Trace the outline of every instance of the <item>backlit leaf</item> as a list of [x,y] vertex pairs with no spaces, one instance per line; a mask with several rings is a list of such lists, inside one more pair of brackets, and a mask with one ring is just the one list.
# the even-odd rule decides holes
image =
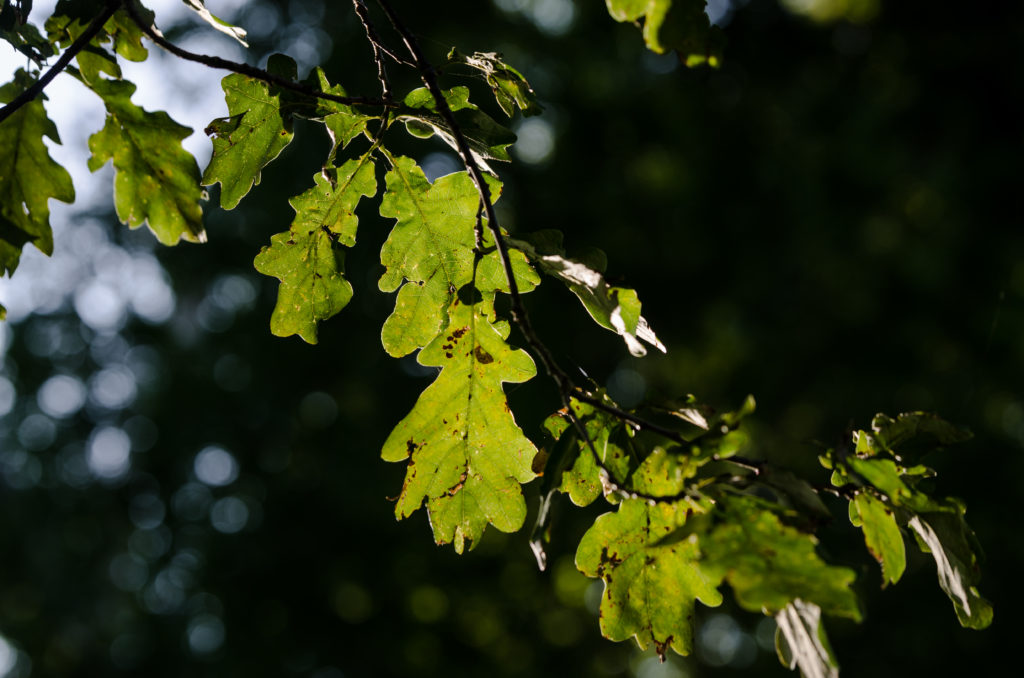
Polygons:
[[711,25],[705,12],[706,0],[606,0],[607,9],[612,17],[619,22],[642,22],[643,37],[648,48],[658,53],[664,53],[670,50],[677,50],[682,61],[688,66],[705,63],[716,67],[720,62],[723,39],[718,28]]
[[536,477],[531,465],[537,450],[515,423],[502,388],[502,383],[521,383],[535,376],[536,367],[528,354],[505,343],[507,334],[490,322],[494,311],[488,299],[469,304],[454,298],[450,306],[448,328],[417,355],[421,365],[443,368],[437,378],[420,396],[410,414],[401,421],[385,442],[382,457],[387,461],[409,460],[404,484],[394,512],[399,519],[409,516],[426,502],[435,539],[439,543],[453,543],[457,553],[476,545],[488,523],[507,533],[519,529],[526,517],[526,507],[520,485]]
[[[51,254],[53,249],[52,233],[49,221],[49,200],[53,198],[65,202],[73,202],[75,195],[70,174],[51,158],[43,141],[44,136],[60,144],[57,128],[47,115],[43,105],[44,96],[40,96],[23,106],[0,125],[0,204],[0,274],[12,273],[17,266],[23,245],[29,241],[46,254]],[[13,81],[0,87],[0,103],[10,102],[32,83],[32,79],[24,70],[18,69]]]
[[[203,185],[221,184],[221,206],[226,209],[233,209],[255,184],[259,184],[262,169],[277,157],[293,138],[291,113],[282,109],[280,93],[265,82],[239,74],[231,74],[222,80],[229,116],[213,120],[205,131],[213,140],[213,156],[202,177]],[[276,54],[276,64],[267,65],[280,73],[294,73],[294,61]]]
[[360,198],[375,196],[377,188],[372,158],[368,155],[348,161],[340,168],[327,169],[314,177],[315,186],[289,201],[296,213],[290,231],[273,236],[271,246],[263,248],[253,263],[259,272],[279,278],[281,282],[278,299],[271,320],[271,331],[278,336],[297,334],[310,343],[317,342],[317,323],[338,313],[352,298],[352,286],[343,276],[343,256],[334,247],[335,241],[348,247],[355,243],[358,220],[354,212]]
[[162,243],[173,246],[181,239],[197,242],[206,241],[200,201],[203,197],[198,167],[194,157],[182,147],[181,141],[193,131],[175,122],[164,112],[150,113],[132,103],[130,99],[136,88],[131,82],[98,79],[88,85],[103,99],[107,112],[104,128],[90,137],[89,145],[92,155],[89,160],[89,169],[95,171],[111,160],[115,170],[115,206],[119,219],[134,229],[146,222]]
[[525,240],[510,239],[509,243],[514,247],[523,250],[542,272],[563,281],[581,301],[594,320],[601,326],[617,333],[623,337],[631,354],[641,356],[647,354],[641,340],[665,352],[665,347],[656,336],[640,313],[640,304],[636,292],[631,289],[610,286],[600,272],[581,262],[565,257],[560,245],[560,234],[552,241],[538,247]]
[[[697,565],[700,555],[696,534],[684,539],[673,538],[673,534],[685,525],[690,516],[704,512],[710,506],[689,499],[653,504],[641,499],[626,499],[619,504],[617,512],[601,515],[582,538],[576,554],[576,565],[586,576],[603,578],[605,586],[600,606],[600,623],[602,634],[609,639],[619,641],[634,637],[642,649],[652,645],[662,657],[669,648],[685,656],[693,652],[694,610],[697,599],[713,608],[723,601],[716,584],[721,580]],[[670,495],[682,490],[682,478],[673,458],[660,450],[649,457],[637,472],[642,477],[637,488],[653,494]]]
[[183,0],[184,3],[196,12],[201,19],[217,30],[233,38],[247,48],[248,44],[245,40],[247,33],[244,29],[235,26],[212,14],[205,6],[204,0]]
[[854,525],[862,528],[868,550],[882,566],[883,586],[889,583],[895,583],[902,577],[906,564],[905,545],[893,512],[887,509],[885,503],[866,493],[859,493],[850,504],[850,518]]
[[456,290],[471,281],[473,274],[474,227],[479,203],[479,195],[469,176],[464,172],[447,175],[430,184],[420,168],[410,158],[396,157],[386,177],[387,190],[380,206],[380,216],[394,218],[397,222],[381,250],[381,263],[387,268],[379,283],[381,291],[393,291],[408,280],[399,292],[395,311],[384,324],[382,339],[386,351],[397,358],[423,346],[437,335],[445,324],[445,312]]
[[517,107],[527,116],[536,115],[542,112],[532,88],[520,72],[503,61],[499,54],[492,52],[478,52],[468,55],[463,55],[454,48],[448,53],[448,62],[462,64],[475,69],[481,73],[490,87],[498,103],[507,116],[511,117]]

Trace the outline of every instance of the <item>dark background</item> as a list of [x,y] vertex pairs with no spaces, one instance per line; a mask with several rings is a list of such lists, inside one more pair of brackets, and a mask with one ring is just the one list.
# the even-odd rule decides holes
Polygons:
[[[873,413],[929,409],[973,430],[975,440],[933,457],[939,492],[962,497],[987,556],[981,590],[996,606],[995,623],[983,633],[960,629],[929,559],[911,554],[905,579],[887,591],[838,503],[822,552],[857,569],[867,612],[863,626],[830,620],[829,632],[846,676],[992,674],[1015,658],[1014,610],[1022,549],[1017,516],[1024,435],[1024,254],[1020,197],[1022,14],[1020,3],[883,2],[870,20],[816,22],[765,0],[754,0],[732,13],[723,67],[688,70],[646,53],[637,29],[612,22],[600,2],[576,1],[574,23],[560,36],[538,29],[527,13],[502,11],[487,1],[396,2],[395,6],[437,61],[455,44],[464,52],[498,50],[532,80],[556,135],[546,162],[502,165],[504,226],[515,232],[559,228],[572,248],[599,247],[609,253],[609,278],[635,287],[668,353],[633,360],[617,337],[596,327],[568,293],[550,281],[528,299],[534,322],[559,359],[613,385],[624,397],[697,395],[718,407],[734,407],[750,392],[758,401],[751,452],[825,482],[815,456],[850,425],[867,426]],[[537,572],[525,535],[489,531],[475,552],[461,556],[433,544],[424,511],[396,524],[388,497],[399,493],[404,468],[378,460],[382,441],[430,381],[411,359],[393,361],[380,348],[379,329],[394,300],[376,291],[379,249],[390,227],[365,203],[356,247],[346,259],[357,297],[322,329],[318,346],[271,336],[267,327],[278,284],[253,272],[252,258],[293,216],[286,199],[306,190],[326,151],[323,129],[299,123],[294,141],[236,211],[208,210],[209,244],[154,250],[169,273],[179,304],[169,323],[153,326],[132,319],[115,337],[98,335],[80,323],[69,304],[15,325],[3,372],[22,396],[0,426],[0,631],[35,676],[285,676],[582,675],[693,676],[784,675],[757,617],[726,607],[699,613],[724,633],[701,635],[697,656],[658,667],[650,656],[600,638],[592,605],[600,591],[572,567],[574,545],[603,506],[571,511],[563,497],[548,572]],[[137,398],[114,411],[89,402],[42,445],[20,424],[40,411],[33,393],[53,373],[89,376],[115,361],[139,376]],[[377,84],[362,31],[344,2],[328,4],[319,25],[334,42],[325,70],[351,92],[375,94]],[[133,436],[132,470],[117,482],[66,482],[65,465],[98,425],[122,426]],[[520,424],[539,443],[539,422],[558,406],[554,386],[541,377],[509,392]],[[226,488],[196,489],[193,456],[209,443],[221,446],[236,458],[240,476]],[[210,526],[209,501],[238,497],[250,512],[244,530],[226,535]],[[279,4],[279,28],[253,40],[253,57],[270,52],[291,21],[323,6],[312,0]],[[111,237],[133,252],[153,249],[149,234],[123,230],[106,214]],[[446,150],[435,142],[414,142],[396,125],[393,147],[418,157]],[[248,280],[256,301],[224,293],[225,280]],[[397,90],[417,85],[413,74],[391,69]],[[502,114],[475,84],[475,98],[497,118]]]

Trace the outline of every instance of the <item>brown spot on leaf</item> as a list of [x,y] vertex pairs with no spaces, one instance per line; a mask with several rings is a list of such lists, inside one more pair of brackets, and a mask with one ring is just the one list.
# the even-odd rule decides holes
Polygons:
[[407,442],[407,451],[410,456],[418,449],[419,445],[416,444],[413,439],[410,438]]
[[670,635],[663,641],[654,640],[655,648],[657,655],[663,664],[666,660],[666,650],[671,644],[674,637]]
[[488,352],[478,345],[474,350],[473,353],[477,361],[483,364],[488,364],[493,363],[494,359]]
[[452,331],[452,335],[454,339],[459,339],[467,333],[469,327],[463,327]]

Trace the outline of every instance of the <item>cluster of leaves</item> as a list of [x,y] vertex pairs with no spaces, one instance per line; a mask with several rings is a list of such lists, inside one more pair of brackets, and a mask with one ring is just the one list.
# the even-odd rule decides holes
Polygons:
[[[472,101],[465,85],[442,89],[386,3],[379,3],[404,41],[425,85],[393,99],[378,43],[360,0],[355,5],[378,59],[382,98],[351,97],[319,67],[300,83],[292,59],[274,54],[264,70],[239,66],[221,82],[229,115],[209,123],[214,155],[203,173],[180,142],[191,132],[162,112],[147,112],[130,101],[136,86],[123,79],[117,57],[139,62],[148,56],[142,37],[160,41],[152,14],[135,1],[60,0],[42,35],[23,20],[26,2],[3,4],[2,36],[40,64],[60,48],[77,60],[60,67],[102,99],[108,113],[103,127],[89,139],[92,171],[111,161],[115,170],[114,202],[119,219],[133,228],[146,223],[163,244],[203,240],[203,186],[219,185],[220,207],[231,210],[260,182],[261,173],[292,140],[296,117],[323,124],[332,142],[308,189],[290,200],[296,216],[254,259],[256,270],[281,280],[270,331],[316,343],[318,324],[340,312],[352,298],[342,248],[356,245],[359,202],[380,197],[377,210],[395,223],[381,251],[381,292],[396,292],[395,310],[382,326],[382,346],[391,357],[412,355],[439,374],[384,442],[382,458],[407,465],[394,513],[401,520],[425,506],[436,542],[463,552],[478,543],[488,525],[509,533],[522,528],[528,512],[522,486],[542,475],[537,523],[531,543],[542,567],[558,494],[583,507],[602,497],[616,508],[598,518],[579,544],[576,563],[584,574],[604,580],[600,628],[606,637],[686,654],[692,652],[695,601],[717,607],[727,584],[741,608],[776,618],[781,661],[813,677],[837,674],[821,623],[822,614],[860,620],[852,570],[827,563],[818,553],[814,530],[831,515],[816,488],[792,474],[740,456],[748,441],[741,421],[755,409],[751,398],[736,411],[719,414],[693,399],[624,411],[600,388],[578,388],[553,362],[516,304],[547,277],[567,285],[598,325],[621,336],[632,355],[665,349],[642,315],[636,291],[606,282],[603,254],[568,258],[558,231],[509,236],[494,220],[492,204],[502,194],[494,163],[507,160],[516,135]],[[856,431],[850,444],[821,456],[832,475],[832,493],[849,501],[850,519],[863,530],[868,550],[882,565],[884,583],[898,582],[905,563],[902,527],[936,560],[940,580],[963,625],[981,629],[992,621],[991,606],[976,592],[978,551],[958,500],[931,498],[922,482],[935,473],[917,462],[926,451],[963,440],[966,434],[930,414],[915,413],[892,419],[878,415],[870,431]],[[60,142],[39,95],[6,114],[0,133],[6,153],[0,164],[0,271],[14,272],[24,243],[51,252],[48,200],[74,200],[70,177],[48,154],[42,137]],[[656,52],[676,49],[685,63],[717,63],[720,38],[703,13],[704,0],[607,0],[613,19],[640,23],[647,46]],[[540,114],[541,108],[524,76],[494,53],[464,54],[451,50],[444,71],[484,80],[505,116]],[[547,442],[540,451],[515,422],[502,385],[527,381],[537,374],[536,356],[559,386],[564,407],[546,421]],[[416,138],[438,137],[460,154],[468,169],[430,181],[413,159],[388,149],[389,131],[403,128]],[[0,91],[0,102],[12,102],[42,81],[22,69]],[[210,14],[199,0],[185,2],[214,27],[244,42],[245,33]],[[509,343],[515,324],[534,355]],[[498,294],[511,297],[512,318],[499,314]]]

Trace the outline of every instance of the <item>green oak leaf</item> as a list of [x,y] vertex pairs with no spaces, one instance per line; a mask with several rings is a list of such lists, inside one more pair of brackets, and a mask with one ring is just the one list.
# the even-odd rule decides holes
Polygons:
[[826,635],[821,618],[821,610],[817,605],[797,599],[793,601],[775,615],[777,625],[776,636],[776,647],[781,663],[791,669],[799,667],[803,678],[839,678],[839,667]]
[[87,165],[94,172],[111,160],[115,170],[115,207],[119,219],[134,229],[146,223],[162,243],[173,246],[181,239],[205,243],[206,235],[203,225],[200,202],[203,197],[198,167],[194,157],[182,147],[181,141],[193,131],[175,122],[164,112],[150,113],[132,103],[130,99],[136,88],[131,82],[98,79],[86,84],[103,99],[107,112],[105,126],[89,138],[90,158]]
[[[30,242],[47,255],[53,253],[53,239],[49,219],[49,202],[51,198],[70,203],[74,201],[75,193],[69,173],[51,158],[43,140],[44,136],[59,144],[60,139],[56,126],[47,116],[43,103],[45,96],[41,96],[24,105],[0,125],[0,148],[4,149],[0,157],[0,274],[13,273],[18,263],[23,245]],[[15,73],[14,80],[0,87],[0,103],[9,103],[34,81],[24,70],[20,69]]]
[[826,613],[859,621],[861,615],[856,597],[850,586],[856,574],[847,568],[829,565],[819,558],[815,551],[816,538],[784,524],[768,502],[747,495],[728,495],[718,502],[714,516],[722,521],[700,538],[701,566],[711,578],[724,579],[733,589],[737,602],[747,610],[769,614],[778,613],[794,600],[799,599],[816,604]]
[[470,305],[455,297],[448,312],[450,320],[447,330],[427,345],[417,356],[421,365],[443,368],[435,381],[421,394],[411,412],[397,426],[384,444],[382,459],[395,462],[409,459],[404,484],[394,511],[399,520],[410,515],[426,503],[436,543],[453,543],[457,553],[475,546],[488,523],[507,533],[521,528],[527,511],[520,485],[536,477],[531,464],[538,451],[515,423],[501,384],[526,382],[536,374],[534,362],[526,352],[507,345],[508,325],[494,326],[492,302],[486,298]]
[[527,116],[540,114],[543,110],[537,101],[535,93],[523,75],[516,69],[505,63],[497,52],[477,52],[465,56],[453,47],[447,57],[449,64],[462,64],[475,69],[482,74],[490,87],[499,105],[508,117],[512,117],[517,107]]
[[714,67],[720,63],[723,38],[719,29],[711,24],[705,12],[706,0],[605,0],[609,13],[616,21],[636,23],[642,20],[643,36],[648,49],[658,53],[664,53],[673,49],[678,51],[681,59],[688,67],[704,63]]
[[[381,250],[381,263],[387,268],[378,285],[385,292],[395,291],[406,280],[398,294],[395,311],[384,324],[382,339],[385,350],[394,357],[403,356],[425,345],[435,337],[446,324],[445,311],[457,290],[472,280],[475,240],[474,229],[480,197],[470,177],[464,172],[447,175],[430,184],[421,170],[411,158],[395,157],[386,176],[387,190],[380,204],[380,216],[398,220]],[[498,184],[492,184],[492,196],[498,198]]]
[[[469,89],[460,85],[442,93],[474,156],[483,169],[494,174],[486,160],[511,161],[507,148],[517,140],[515,134],[500,124],[469,101]],[[452,148],[458,150],[453,131],[438,111],[434,97],[427,88],[418,88],[407,95],[403,102],[404,106],[397,113],[397,119],[407,123],[415,123],[411,131],[414,136],[423,137],[429,129]]]
[[279,278],[281,282],[278,299],[271,320],[271,332],[277,336],[300,335],[307,343],[315,344],[317,340],[317,322],[335,315],[351,300],[352,286],[343,276],[343,254],[334,248],[332,236],[324,229],[316,228],[311,230],[295,229],[272,236],[270,247],[264,247],[254,261],[255,268],[261,273]]
[[[291,112],[283,108],[280,93],[265,82],[239,74],[231,74],[222,80],[229,116],[213,120],[205,131],[212,138],[213,156],[202,177],[203,185],[221,184],[221,206],[226,209],[233,209],[255,184],[259,184],[262,169],[277,157],[293,138]],[[280,55],[273,55],[267,69],[286,74],[294,71],[294,62]]]
[[640,313],[641,306],[635,290],[610,286],[600,272],[582,262],[565,257],[561,247],[561,235],[543,232],[543,242],[535,245],[526,240],[509,239],[510,245],[525,252],[531,261],[544,273],[564,282],[581,301],[592,318],[601,326],[622,336],[631,354],[638,356],[646,355],[646,349],[641,340],[665,352],[665,347],[656,336]]
[[[693,617],[696,600],[713,608],[722,603],[722,595],[716,588],[721,577],[711,576],[698,565],[700,554],[696,534],[683,539],[673,538],[691,516],[707,511],[710,504],[687,499],[673,502],[651,503],[642,499],[626,499],[619,504],[617,512],[601,515],[581,539],[576,555],[576,565],[586,576],[603,578],[605,586],[600,606],[600,624],[602,635],[617,642],[634,636],[641,650],[652,644],[663,658],[668,647],[685,656],[693,652]],[[648,457],[637,471],[637,490],[659,495],[674,495],[682,489],[684,472],[678,467],[677,457],[658,449]]]
[[895,583],[899,581],[906,567],[905,544],[894,514],[883,502],[867,493],[861,492],[849,503],[849,512],[852,525],[862,527],[867,547],[872,556],[881,564],[883,581],[883,587],[889,583]]
[[338,313],[352,298],[352,286],[343,276],[343,256],[333,248],[334,241],[349,247],[355,243],[358,221],[355,210],[360,198],[375,196],[377,188],[371,156],[367,154],[358,159],[349,160],[340,168],[327,169],[314,177],[315,186],[289,201],[296,214],[289,231],[272,236],[272,246],[263,248],[253,263],[259,272],[279,278],[282,284],[271,320],[271,332],[279,337],[297,334],[310,344],[317,342],[317,323]]
[[[628,435],[622,421],[592,405],[572,399],[571,404],[576,415],[582,424],[604,467],[610,473],[612,481],[621,486],[625,485],[638,464],[636,459],[628,450]],[[543,426],[555,441],[570,436],[575,442],[571,458],[566,460],[566,467],[557,486],[558,490],[568,495],[573,504],[580,506],[588,505],[598,498],[605,489],[600,469],[589,446],[579,438],[566,413],[560,411],[548,417]],[[608,399],[609,404],[615,404]]]
[[[323,121],[332,141],[332,147],[327,164],[333,164],[338,151],[344,149],[354,138],[366,132],[367,124],[372,120],[379,119],[379,116],[365,115],[350,106],[323,99],[317,99],[312,114],[304,113],[304,116]],[[340,84],[332,86],[321,68],[317,67],[311,73],[306,83],[317,88],[321,91],[339,96],[346,96],[347,92]]]

